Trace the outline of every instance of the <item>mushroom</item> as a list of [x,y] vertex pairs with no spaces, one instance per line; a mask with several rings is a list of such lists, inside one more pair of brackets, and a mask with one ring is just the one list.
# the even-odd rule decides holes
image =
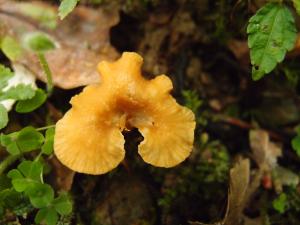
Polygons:
[[140,143],[138,152],[145,162],[158,167],[172,167],[182,162],[190,155],[193,146],[195,123],[195,116],[191,110],[178,104],[170,94],[173,87],[170,79],[165,75],[161,75],[151,80],[144,79],[141,73],[142,57],[136,53],[130,52],[124,52],[120,59],[114,62],[99,62],[98,69],[101,75],[101,83],[87,86],[82,92],[71,99],[72,108],[57,123],[54,144],[54,150],[57,157],[64,165],[78,172],[90,174],[102,174],[114,169],[125,157],[124,144],[124,138],[121,131],[137,128],[145,139]]

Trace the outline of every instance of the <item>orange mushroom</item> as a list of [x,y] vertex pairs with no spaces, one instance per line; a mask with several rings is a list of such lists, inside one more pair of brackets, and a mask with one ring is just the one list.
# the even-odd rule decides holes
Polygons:
[[170,94],[173,87],[170,79],[166,75],[161,75],[151,80],[147,80],[141,76],[141,67],[143,60],[137,53],[124,52],[120,59],[114,62],[100,62],[98,67],[102,80],[100,84],[90,85],[84,88],[82,92],[71,99],[72,107],[57,124],[54,145],[55,154],[63,164],[75,171],[90,174],[103,174],[115,168],[124,158],[124,138],[121,131],[137,128],[145,139],[139,144],[139,153],[145,162],[160,167],[172,167],[184,161],[189,155],[193,146],[195,123],[195,118],[193,112],[187,108],[179,105]]

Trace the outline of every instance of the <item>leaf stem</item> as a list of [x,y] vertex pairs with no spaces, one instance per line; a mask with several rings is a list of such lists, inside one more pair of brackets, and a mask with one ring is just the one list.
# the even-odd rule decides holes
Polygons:
[[47,88],[48,96],[51,95],[53,89],[53,85],[52,74],[50,70],[49,65],[45,57],[44,53],[40,52],[37,53],[37,54],[41,65],[46,76],[47,80]]
[[42,152],[41,150],[34,160],[36,162],[37,160],[38,162],[43,153]]
[[56,126],[55,124],[47,126],[44,127],[36,128],[37,131],[41,131],[45,130],[49,128],[52,128]]
[[19,154],[17,155],[10,155],[5,158],[0,164],[0,176],[7,168],[8,167],[12,164],[22,156],[23,155]]

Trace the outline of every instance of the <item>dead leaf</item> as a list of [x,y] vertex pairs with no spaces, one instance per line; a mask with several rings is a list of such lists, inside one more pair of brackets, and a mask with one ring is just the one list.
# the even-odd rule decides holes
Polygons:
[[[242,159],[236,163],[234,167],[230,171],[230,183],[228,199],[227,208],[225,216],[223,220],[219,222],[211,224],[206,225],[237,225],[241,224],[242,218],[242,213],[248,200],[248,196],[247,191],[249,186],[250,178],[250,163],[249,159]],[[190,222],[191,225],[205,225],[205,224],[198,222]]]
[[242,40],[230,39],[227,44],[229,49],[230,49],[236,58],[240,63],[243,67],[248,68],[249,66],[250,61],[249,52],[249,48],[246,40]]
[[274,188],[277,193],[281,193],[283,190],[283,186],[292,186],[296,187],[299,183],[299,176],[290,170],[280,166],[278,166],[274,168],[272,172],[273,172],[273,176]]
[[[104,60],[113,60],[119,57],[117,51],[110,45],[109,38],[109,32],[111,27],[119,21],[118,8],[108,9],[101,8],[97,9],[93,9],[82,6],[78,6],[65,20],[57,21],[57,27],[53,30],[44,26],[37,20],[25,14],[22,10],[24,3],[18,3],[11,1],[4,1],[0,3],[0,35],[11,35],[22,43],[26,34],[37,31],[46,33],[55,43],[56,48],[46,52],[46,58],[53,75],[53,81],[56,86],[66,89],[73,88],[99,82],[100,77],[96,70],[98,62]],[[40,80],[46,81],[45,76],[35,53],[25,48],[25,53],[18,61],[32,71]],[[46,10],[51,10],[56,13],[57,8],[45,3],[33,1],[25,3],[44,8]]]
[[[170,60],[167,56],[173,54],[177,55],[188,43],[197,42],[202,39],[206,38],[205,33],[198,27],[190,14],[182,8],[172,17],[172,14],[167,14],[167,12],[154,13],[150,16],[149,23],[145,23],[145,30],[147,34],[140,43],[138,47],[138,52],[141,52],[145,61],[143,65],[144,70],[149,73],[154,74],[160,74],[168,72],[168,60]],[[158,27],[158,22],[160,24]]]
[[247,190],[249,185],[250,177],[250,163],[249,159],[244,159],[240,161],[230,170],[230,184],[228,202],[226,214],[222,224],[227,225],[237,224],[238,225],[240,223],[243,210],[248,199],[247,198]]
[[270,139],[269,135],[266,131],[258,129],[256,130],[251,130],[249,135],[250,143],[251,148],[254,156],[254,159],[259,167],[265,169],[269,171],[273,168],[277,166],[277,158],[281,156],[282,152],[281,148],[274,143],[270,141]]
[[[277,193],[281,193],[283,188],[282,187],[283,185],[292,186],[296,186],[299,182],[299,177],[290,170],[280,166],[277,162],[278,157],[282,156],[282,151],[280,147],[274,143],[270,141],[269,135],[266,131],[260,130],[250,130],[250,145],[253,152],[254,158],[259,168],[257,173],[257,179],[260,177],[265,188],[270,188],[273,186]],[[259,173],[262,176],[258,176]]]

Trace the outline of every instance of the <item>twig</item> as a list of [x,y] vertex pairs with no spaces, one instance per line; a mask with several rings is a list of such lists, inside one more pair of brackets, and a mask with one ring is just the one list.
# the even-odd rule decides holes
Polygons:
[[[222,121],[231,125],[239,127],[243,129],[249,130],[251,129],[255,129],[256,127],[251,124],[241,120],[237,118],[227,116],[223,115],[219,115],[217,118]],[[283,137],[278,134],[274,132],[269,130],[265,130],[269,135],[272,139],[280,141],[283,141],[284,139]]]
[[21,157],[21,154],[17,155],[10,155],[5,158],[0,164],[0,176],[7,168],[8,167]]

